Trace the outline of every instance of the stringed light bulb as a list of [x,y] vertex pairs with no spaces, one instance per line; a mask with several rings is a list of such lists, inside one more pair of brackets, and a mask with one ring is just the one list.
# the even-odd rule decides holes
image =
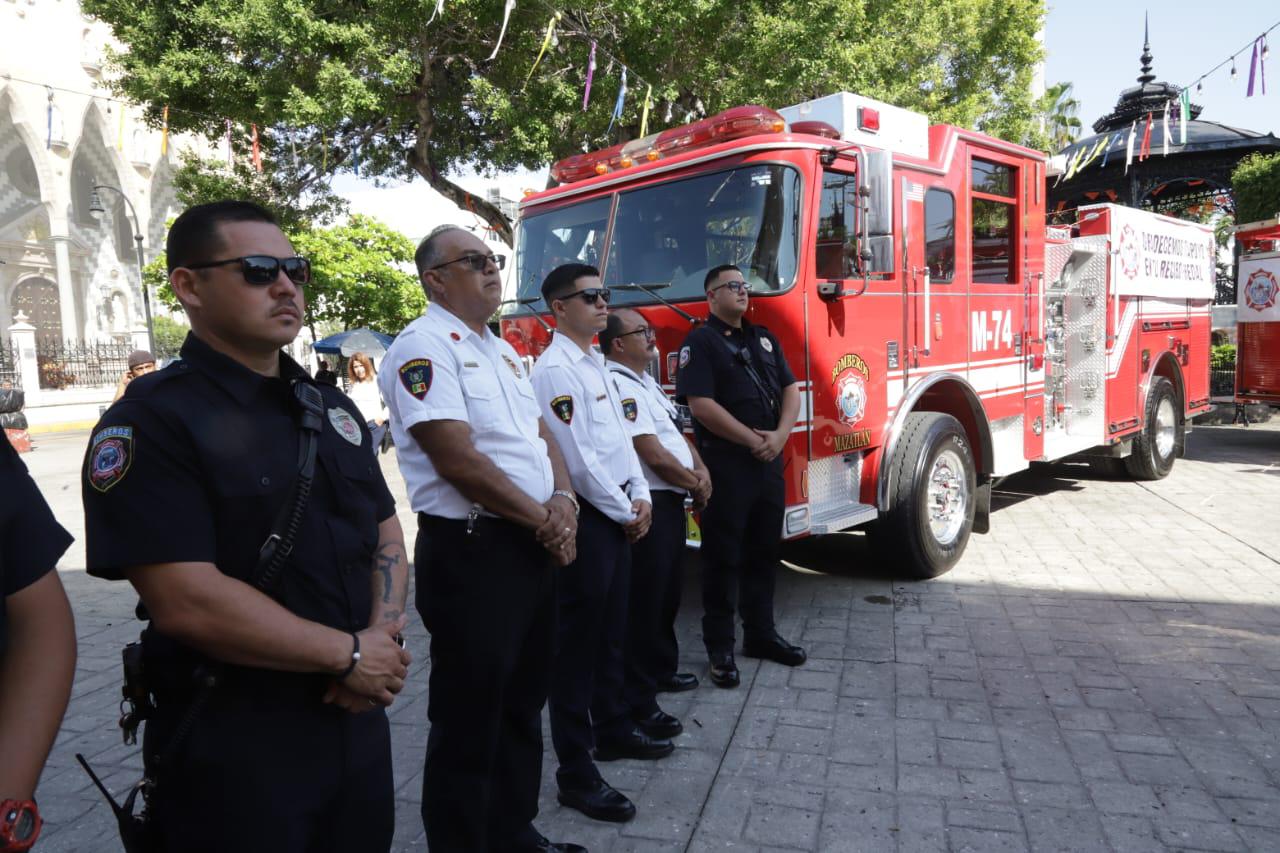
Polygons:
[[1203,81],[1197,81],[1196,90],[1197,94],[1202,94],[1203,90]]
[[1231,62],[1230,74],[1230,78],[1234,80],[1238,78],[1238,74],[1233,56]]
[[1269,46],[1267,42],[1264,37],[1262,45],[1261,53],[1261,57],[1264,61],[1269,57]]

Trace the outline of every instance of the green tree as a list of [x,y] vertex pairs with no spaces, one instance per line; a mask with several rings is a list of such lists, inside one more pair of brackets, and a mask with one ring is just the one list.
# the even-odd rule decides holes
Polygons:
[[[1034,36],[1044,18],[1044,0],[580,0],[560,16],[557,39],[531,74],[531,64],[542,43],[551,5],[518,3],[500,52],[489,61],[505,5],[497,0],[450,0],[433,20],[436,0],[382,0],[349,4],[320,0],[190,0],[157,4],[144,0],[82,0],[82,10],[107,22],[127,51],[115,56],[116,91],[143,105],[148,120],[157,125],[167,104],[171,129],[222,137],[225,118],[244,128],[256,122],[266,151],[284,176],[280,182],[296,196],[344,170],[392,180],[419,177],[460,206],[475,211],[510,243],[512,228],[497,208],[458,185],[449,175],[473,165],[485,173],[543,166],[555,159],[638,135],[644,94],[637,78],[653,84],[652,130],[744,103],[780,106],[845,88],[927,113],[932,120],[979,128],[1008,139],[1025,139],[1037,113],[1029,93],[1033,65],[1043,53]],[[582,87],[590,38],[621,61],[612,62],[601,52],[589,109],[582,111]],[[610,131],[610,116],[625,61],[632,86],[621,120]],[[232,142],[243,151],[248,141],[238,132]]]
[[1241,223],[1249,223],[1272,218],[1280,214],[1280,154],[1267,156],[1260,153],[1254,153],[1237,164],[1231,177],[1236,209],[1236,220]]
[[189,331],[189,327],[165,315],[158,314],[153,317],[153,335],[155,350],[154,354],[157,358],[166,359],[176,357]]
[[1082,130],[1082,124],[1077,115],[1080,105],[1078,100],[1073,97],[1073,84],[1069,82],[1060,82],[1048,88],[1041,100],[1045,130],[1047,135],[1048,151],[1053,152],[1061,151],[1077,140]]

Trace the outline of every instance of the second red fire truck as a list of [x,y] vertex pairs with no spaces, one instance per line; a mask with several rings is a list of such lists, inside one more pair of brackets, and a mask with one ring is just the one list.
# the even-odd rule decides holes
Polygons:
[[776,333],[802,389],[802,413],[785,450],[786,511],[782,536],[789,539],[864,527],[890,548],[901,575],[932,578],[955,565],[972,533],[988,530],[992,482],[1038,461],[1078,456],[1146,480],[1165,476],[1181,451],[1188,417],[1208,409],[1209,306],[1214,292],[1214,242],[1209,228],[1110,204],[1082,208],[1075,228],[1046,228],[1044,154],[845,92],[779,111],[745,106],[622,145],[569,158],[551,169],[559,185],[522,202],[514,277],[516,299],[503,321],[503,334],[519,351],[535,359],[549,341],[548,317],[537,298],[540,281],[554,266],[573,261],[597,265],[617,305],[637,308],[656,331],[660,356],[650,369],[665,388],[674,388],[679,348],[692,325],[707,316],[703,277],[716,264],[737,263],[753,288],[748,319]]
[[1240,225],[1234,235],[1242,250],[1238,263],[1237,346],[1235,399],[1239,403],[1264,403],[1280,406],[1280,218]]

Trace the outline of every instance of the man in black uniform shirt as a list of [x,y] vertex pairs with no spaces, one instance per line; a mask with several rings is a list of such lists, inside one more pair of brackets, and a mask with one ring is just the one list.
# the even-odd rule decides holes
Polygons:
[[745,321],[750,289],[737,266],[723,265],[709,270],[704,285],[711,315],[706,324],[690,332],[680,352],[677,379],[677,401],[687,402],[694,418],[698,446],[716,487],[701,517],[703,569],[703,635],[711,666],[710,678],[718,687],[736,688],[740,678],[734,659],[734,591],[744,627],[744,654],[796,667],[805,661],[805,651],[779,637],[773,621],[773,600],[784,509],[781,453],[799,412],[799,390],[777,339],[766,329]]
[[[252,584],[260,554],[286,502],[291,508],[303,445],[293,384],[313,382],[299,365],[280,351],[300,329],[310,271],[265,210],[247,202],[221,202],[189,208],[172,225],[166,247],[171,285],[193,325],[176,364],[135,380],[93,431],[84,468],[87,560],[91,575],[133,583],[151,620],[142,644],[157,709],[145,726],[144,761],[156,787],[148,803],[163,849],[177,851],[387,851],[393,838],[394,805],[388,720],[383,709],[402,687],[410,657],[398,645],[407,588],[407,559],[391,496],[370,450],[370,435],[354,404],[336,388],[318,386],[323,405],[310,496],[271,596]],[[192,676],[196,672],[218,672],[218,683],[206,692]],[[190,726],[169,749],[194,702]]]
[[72,614],[55,565],[73,539],[58,523],[10,443],[0,433],[0,850],[25,850],[38,837],[40,822],[33,798],[39,776],[58,731],[70,695],[76,656],[76,638]]

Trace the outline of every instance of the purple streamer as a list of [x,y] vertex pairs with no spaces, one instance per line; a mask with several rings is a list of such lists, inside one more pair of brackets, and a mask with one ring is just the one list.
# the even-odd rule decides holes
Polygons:
[[593,39],[590,46],[590,53],[588,62],[584,94],[582,107],[583,111],[587,111],[594,73],[596,66],[596,43]]
[[1258,58],[1258,40],[1254,40],[1250,64],[1250,69],[1246,97],[1253,97],[1254,92]]

